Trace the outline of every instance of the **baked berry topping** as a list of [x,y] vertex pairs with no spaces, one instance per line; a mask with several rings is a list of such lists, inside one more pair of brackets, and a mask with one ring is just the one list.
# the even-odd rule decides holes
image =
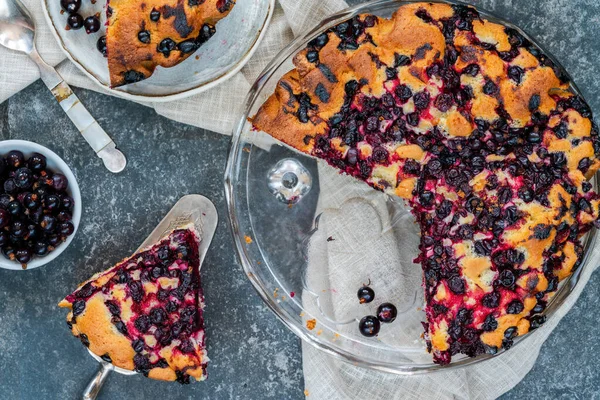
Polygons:
[[[100,273],[64,299],[59,305],[63,307],[70,307],[72,311],[67,319],[74,334],[87,336],[89,349],[94,351],[100,340],[128,341],[135,353],[131,355],[130,350],[115,348],[101,352],[108,357],[104,359],[122,368],[134,370],[152,378],[189,382],[189,376],[204,380],[207,360],[204,345],[203,318],[202,314],[203,300],[199,277],[198,237],[192,225],[174,231],[155,245],[132,256],[106,271]],[[151,274],[154,268],[164,269],[165,273]],[[166,370],[157,375],[155,369]],[[170,274],[176,270],[178,274]],[[164,266],[157,265],[160,261]]]
[[143,43],[147,44],[150,43],[151,39],[151,35],[149,31],[147,30],[143,30],[139,32],[138,33],[138,40]]
[[138,82],[144,79],[145,79],[145,77],[143,73],[137,71],[131,70],[126,72],[125,71],[124,78],[125,82],[129,84]]
[[175,41],[169,38],[164,38],[159,44],[157,48],[157,51],[161,53],[166,57],[169,57],[171,52],[175,49],[177,45]]
[[150,20],[154,22],[160,21],[159,20],[161,15],[159,11],[155,9],[153,9],[150,14]]

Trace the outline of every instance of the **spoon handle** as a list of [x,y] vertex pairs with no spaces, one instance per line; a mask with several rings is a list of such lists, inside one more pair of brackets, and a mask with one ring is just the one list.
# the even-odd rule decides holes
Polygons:
[[34,49],[29,55],[37,64],[40,70],[42,80],[50,90],[62,108],[80,132],[84,138],[101,159],[108,170],[114,173],[122,172],[126,165],[126,159],[122,152],[116,148],[115,144],[93,117],[54,68],[47,64]]

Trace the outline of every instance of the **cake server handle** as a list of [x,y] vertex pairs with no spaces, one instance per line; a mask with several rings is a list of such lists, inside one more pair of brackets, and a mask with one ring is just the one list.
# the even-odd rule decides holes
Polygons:
[[56,70],[45,62],[34,48],[29,54],[30,57],[39,67],[42,80],[50,90],[62,108],[80,132],[84,138],[96,153],[102,160],[106,168],[113,173],[117,173],[123,171],[126,165],[126,159],[122,152],[117,149],[113,141],[84,106]]
[[100,363],[100,368],[94,377],[89,383],[85,389],[82,396],[83,400],[95,400],[101,390],[103,385],[113,368],[111,363]]

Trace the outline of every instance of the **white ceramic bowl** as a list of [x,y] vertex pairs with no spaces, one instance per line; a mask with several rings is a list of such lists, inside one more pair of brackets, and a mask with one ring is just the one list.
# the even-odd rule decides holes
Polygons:
[[[56,249],[43,257],[34,256],[28,264],[26,269],[28,270],[40,267],[48,263],[58,257],[71,243],[78,229],[82,211],[81,196],[80,190],[75,177],[68,165],[55,153],[49,149],[33,142],[20,140],[8,140],[4,141],[0,141],[0,156],[4,156],[12,150],[20,150],[27,160],[35,151],[47,157],[47,169],[64,174],[68,180],[67,194],[72,197],[74,201],[74,205],[72,217],[72,222],[74,226],[74,233],[68,237],[66,241],[56,247]],[[0,254],[0,268],[15,270],[24,270],[18,262],[10,261]]]
[[111,89],[107,61],[96,48],[97,39],[106,34],[105,0],[93,1],[83,1],[79,12],[84,18],[99,12],[102,26],[99,32],[87,35],[84,28],[74,31],[65,29],[68,14],[62,10],[59,0],[41,0],[41,5],[48,23],[60,46],[67,56],[84,73],[96,83],[113,94],[130,100],[160,102],[176,100],[208,90],[236,74],[251,58],[264,36],[275,7],[275,0],[238,0],[229,15],[217,23],[215,35],[185,60],[172,68],[158,67],[152,76],[143,81]]

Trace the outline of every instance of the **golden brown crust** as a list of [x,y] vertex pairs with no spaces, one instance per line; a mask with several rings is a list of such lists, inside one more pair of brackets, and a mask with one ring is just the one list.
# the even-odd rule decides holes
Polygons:
[[[230,12],[236,0],[111,0],[108,7],[107,49],[111,86],[116,87],[148,78],[158,65],[167,68],[176,65],[188,57],[214,34],[215,24]],[[151,12],[159,13],[158,20],[152,20]]]

